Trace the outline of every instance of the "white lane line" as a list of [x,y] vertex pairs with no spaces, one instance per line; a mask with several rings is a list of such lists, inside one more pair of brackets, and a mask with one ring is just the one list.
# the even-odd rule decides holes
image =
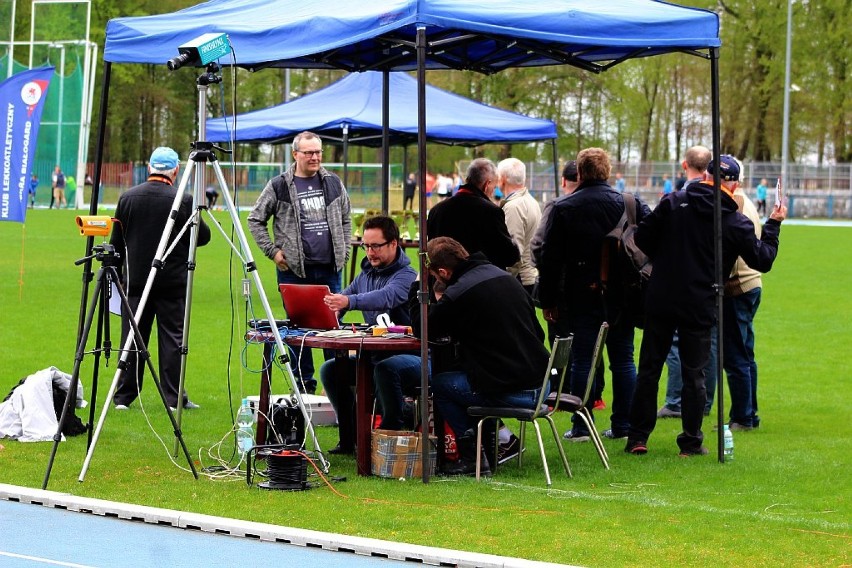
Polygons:
[[46,564],[75,568],[96,568],[92,566],[59,561],[43,558],[0,551],[0,556],[29,560]]

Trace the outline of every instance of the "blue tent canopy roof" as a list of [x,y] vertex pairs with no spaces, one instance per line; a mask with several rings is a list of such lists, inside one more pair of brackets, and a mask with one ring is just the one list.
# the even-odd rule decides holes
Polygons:
[[[382,120],[382,73],[378,72],[353,73],[320,90],[289,102],[237,116],[235,140],[257,142],[288,141],[301,131],[310,130],[321,135],[341,139],[344,126],[348,126],[349,143],[374,146],[381,146]],[[426,85],[426,134],[430,141],[448,144],[471,145],[493,142],[520,142],[552,139],[557,137],[556,125],[552,121],[529,117],[485,105],[446,91]],[[404,73],[391,73],[389,77],[389,123],[391,144],[415,143],[417,138],[417,80]],[[214,142],[228,141],[233,129],[233,117],[207,120],[207,140]]]
[[532,6],[516,0],[372,0],[368,2],[333,0],[312,3],[299,0],[212,0],[174,13],[140,17],[115,18],[107,23],[104,60],[117,63],[163,63],[176,55],[178,47],[208,32],[227,33],[232,44],[237,65],[248,67],[335,68],[349,70],[413,70],[416,66],[415,37],[417,27],[425,27],[428,40],[428,68],[470,69],[489,73],[510,67],[570,64],[595,71],[625,59],[677,51],[696,51],[720,46],[718,16],[710,11],[679,6],[655,0],[610,0],[601,3],[584,0],[537,0]]

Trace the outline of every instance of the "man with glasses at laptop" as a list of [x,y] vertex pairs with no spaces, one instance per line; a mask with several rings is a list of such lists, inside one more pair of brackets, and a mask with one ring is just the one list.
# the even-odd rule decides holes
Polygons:
[[[375,325],[379,315],[386,313],[395,325],[410,325],[407,302],[409,288],[418,276],[399,242],[399,228],[389,216],[376,216],[367,220],[364,225],[362,248],[367,252],[361,264],[362,271],[342,293],[326,295],[325,304],[340,315],[349,310],[361,310],[366,323]],[[403,392],[412,392],[420,380],[421,357],[408,353],[392,355],[374,354],[374,379],[377,397],[382,409],[382,428],[399,430],[403,425]],[[320,368],[320,376],[325,392],[337,414],[339,433],[339,444],[328,452],[334,454],[353,454],[355,446],[355,400],[352,390],[355,380],[355,359],[329,359]],[[341,364],[347,368],[340,369]]]
[[[294,164],[285,172],[268,182],[248,217],[248,226],[259,248],[276,264],[278,283],[311,284],[325,284],[334,292],[340,292],[342,271],[349,258],[351,233],[350,201],[346,190],[338,176],[321,167],[322,142],[318,135],[305,130],[293,139]],[[311,349],[294,349],[294,355],[299,364],[300,390],[312,395],[317,388]],[[271,239],[267,222],[274,217]]]

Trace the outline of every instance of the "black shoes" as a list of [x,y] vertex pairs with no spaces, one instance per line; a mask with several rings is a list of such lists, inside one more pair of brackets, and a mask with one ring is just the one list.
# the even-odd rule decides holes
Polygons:
[[630,454],[637,455],[643,455],[647,453],[647,444],[645,441],[635,440],[628,440],[625,448],[625,452]]
[[680,457],[690,457],[707,455],[709,452],[707,448],[703,446],[698,447],[700,448],[694,449],[682,449],[679,454]]
[[501,465],[518,456],[520,452],[520,439],[512,433],[508,442],[499,444],[496,460],[498,465]]
[[333,455],[355,455],[355,450],[354,446],[344,446],[339,443],[333,448],[329,449],[327,453]]

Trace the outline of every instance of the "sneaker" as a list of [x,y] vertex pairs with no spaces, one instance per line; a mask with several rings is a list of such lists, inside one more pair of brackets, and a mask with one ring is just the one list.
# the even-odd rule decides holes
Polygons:
[[129,406],[128,405],[120,404],[115,404],[114,409],[119,411],[128,410]]
[[646,442],[638,440],[628,440],[624,452],[635,455],[643,455],[647,453],[647,447]]
[[497,455],[497,464],[501,465],[518,456],[520,452],[520,439],[512,433],[509,442],[499,444]]
[[754,429],[754,426],[745,425],[737,422],[731,421],[729,424],[729,431],[750,431]]
[[[188,400],[183,404],[183,409],[188,410],[192,410],[201,409],[200,405],[197,404],[189,400]],[[176,407],[169,406],[172,412],[176,412]]]
[[593,406],[593,410],[602,410],[606,409],[606,404],[604,400],[600,399],[594,402]]
[[627,432],[616,432],[611,429],[607,429],[609,430],[604,431],[603,436],[609,439],[623,439],[628,437]]
[[666,406],[660,408],[657,414],[657,418],[681,418],[681,412],[679,411],[672,410]]
[[563,438],[572,442],[578,443],[590,441],[590,436],[587,434],[579,434],[572,429],[565,432]]
[[701,445],[698,449],[692,450],[683,450],[679,453],[679,457],[690,457],[707,455],[709,452],[707,448]]

